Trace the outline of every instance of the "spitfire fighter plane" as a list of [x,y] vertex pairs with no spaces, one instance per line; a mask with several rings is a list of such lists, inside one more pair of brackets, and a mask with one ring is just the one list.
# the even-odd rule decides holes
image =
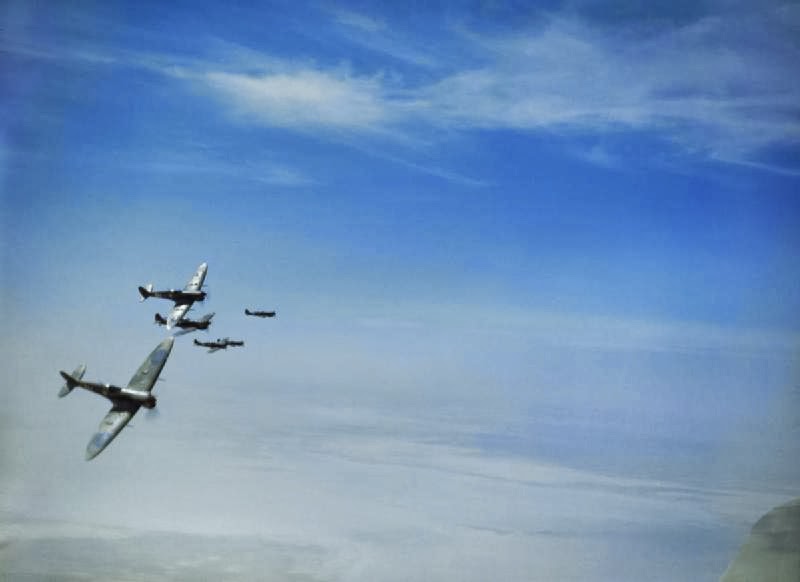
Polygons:
[[175,304],[169,315],[166,319],[166,328],[170,329],[183,319],[195,301],[203,302],[206,297],[206,292],[201,290],[207,271],[207,263],[203,262],[182,291],[173,289],[162,291],[154,291],[152,283],[142,287],[137,287],[141,296],[140,302],[150,297],[154,297],[172,300]]
[[[192,320],[185,318],[178,320],[175,324],[175,326],[185,330],[186,333],[196,330],[207,330],[211,324],[211,320],[215,314],[213,312],[203,316],[198,320]],[[169,322],[165,318],[156,312],[154,320],[157,325],[165,325]]]
[[208,353],[212,353],[221,349],[227,349],[227,347],[239,347],[244,345],[244,341],[236,340],[232,340],[226,337],[227,338],[219,338],[215,341],[207,342],[202,342],[195,339],[194,342],[195,345],[209,348]]
[[82,381],[86,369],[86,365],[80,365],[70,374],[60,370],[60,374],[66,382],[59,392],[59,397],[64,397],[77,386],[108,398],[112,403],[112,407],[99,425],[98,432],[92,437],[86,449],[86,460],[91,460],[104,450],[128,423],[142,405],[150,410],[156,406],[156,397],[152,395],[151,391],[169,356],[174,343],[174,338],[170,337],[159,343],[138,369],[124,389],[114,385]]
[[277,311],[251,311],[246,308],[244,313],[249,316],[253,316],[262,318],[271,317],[269,318],[275,317]]

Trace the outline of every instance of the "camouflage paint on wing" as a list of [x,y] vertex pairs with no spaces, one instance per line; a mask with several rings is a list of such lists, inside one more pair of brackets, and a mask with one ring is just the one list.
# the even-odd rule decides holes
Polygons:
[[140,406],[138,403],[124,400],[118,400],[100,423],[98,431],[92,438],[88,444],[86,450],[86,460],[91,460],[104,450],[126,425],[138,410]]
[[150,354],[141,365],[128,383],[128,388],[144,392],[150,392],[166,362],[174,344],[174,337],[169,337],[162,341]]
[[752,529],[750,535],[720,580],[720,582],[800,582],[800,497],[773,509],[759,519]]
[[201,288],[205,278],[207,271],[207,263],[204,262],[200,265],[195,273],[184,288],[184,291],[197,291]]

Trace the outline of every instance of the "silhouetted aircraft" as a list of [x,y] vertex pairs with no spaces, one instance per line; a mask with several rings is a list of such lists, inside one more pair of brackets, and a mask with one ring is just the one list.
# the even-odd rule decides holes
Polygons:
[[[188,331],[199,330],[207,330],[211,324],[211,320],[215,314],[213,312],[203,316],[198,320],[192,320],[184,318],[179,320],[175,323],[175,326]],[[164,317],[157,313],[156,312],[154,320],[157,325],[166,325],[168,321]]]
[[245,309],[245,314],[250,316],[254,316],[264,318],[269,317],[271,318],[276,316],[276,311],[250,311],[249,309]]
[[97,432],[90,441],[86,450],[86,459],[91,460],[107,447],[110,443],[128,423],[142,405],[150,410],[156,406],[156,397],[150,393],[169,356],[174,343],[174,337],[169,337],[161,342],[150,354],[138,369],[125,388],[99,383],[82,381],[86,368],[85,364],[78,366],[71,375],[61,370],[60,374],[66,381],[59,393],[59,397],[64,397],[77,386],[108,398],[112,403],[112,407],[101,423]]
[[219,338],[215,341],[206,342],[202,342],[195,339],[193,344],[199,346],[211,348],[207,351],[210,353],[223,349],[227,349],[227,347],[239,347],[244,345],[244,341],[236,340],[232,340],[226,337],[227,338]]
[[203,262],[182,291],[173,289],[162,291],[154,291],[152,283],[138,289],[141,296],[141,302],[150,297],[154,297],[172,300],[175,305],[166,319],[166,326],[169,330],[178,323],[184,317],[195,301],[203,302],[206,297],[206,292],[201,290],[207,271],[207,263]]

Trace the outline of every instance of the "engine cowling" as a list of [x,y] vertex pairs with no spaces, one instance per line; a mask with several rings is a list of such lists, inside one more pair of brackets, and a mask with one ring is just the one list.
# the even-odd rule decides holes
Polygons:
[[153,395],[147,392],[132,390],[126,388],[120,389],[115,394],[138,403],[145,408],[151,409],[156,406],[156,397]]

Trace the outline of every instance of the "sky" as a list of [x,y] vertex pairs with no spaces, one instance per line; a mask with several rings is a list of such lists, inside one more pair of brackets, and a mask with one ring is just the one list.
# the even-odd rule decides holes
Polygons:
[[[4,396],[0,414],[0,573],[12,579],[81,579],[464,580],[718,580],[758,517],[800,491],[800,113],[800,4],[789,2],[445,2],[414,6],[389,3],[112,2],[52,3],[11,0],[0,5],[0,268],[0,364]],[[156,388],[157,414],[140,413],[100,457],[86,463],[83,451],[109,404],[84,390],[58,400],[59,372],[87,363],[86,379],[123,384],[167,333],[152,320],[170,306],[164,301],[137,302],[137,285],[181,288],[201,262],[208,262],[208,299],[190,314],[216,313],[210,331],[179,337]],[[208,354],[190,343],[225,336],[246,341],[243,348]],[[278,310],[276,319],[246,318],[244,308]]]

